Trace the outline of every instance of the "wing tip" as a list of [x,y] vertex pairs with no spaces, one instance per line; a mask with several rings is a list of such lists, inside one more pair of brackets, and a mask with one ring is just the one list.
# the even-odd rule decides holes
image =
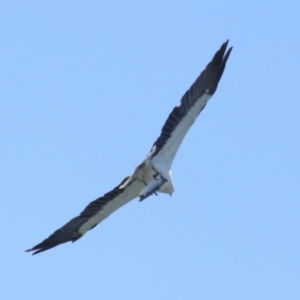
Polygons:
[[[220,48],[215,54],[209,64],[208,64],[203,72],[203,77],[207,76],[211,78],[207,81],[211,81],[210,86],[208,89],[210,95],[212,96],[215,92],[217,88],[219,82],[223,74],[226,64],[227,61],[233,48],[234,47],[227,48],[229,42],[228,38],[221,46]],[[201,77],[202,73],[201,75],[198,77]]]
[[[226,63],[229,57],[231,52],[232,52],[233,48],[233,46],[232,46],[229,48],[227,49],[227,48],[229,41],[229,39],[227,39],[227,41],[223,44],[225,48],[224,50],[225,56],[224,54],[223,59],[224,63]],[[225,54],[226,48],[227,50],[227,52]]]
[[[232,46],[229,48],[228,49],[227,48],[229,41],[229,39],[227,39],[221,46],[219,50],[216,52],[215,56],[221,55],[220,56],[222,59],[222,63],[225,64],[233,48]],[[226,48],[227,50],[226,52]]]
[[35,251],[34,252],[30,254],[35,255],[43,251],[45,251],[49,249],[44,249],[40,248],[42,249],[38,249],[30,248],[32,249],[28,249],[24,251],[28,253],[29,252]]
[[34,252],[30,254],[35,255],[39,253],[50,249],[58,245],[59,244],[47,245],[49,246],[43,245],[43,242],[29,249],[28,249],[24,251],[28,253],[30,252]]
[[223,60],[225,64],[228,59],[231,52],[233,48],[233,46],[232,46],[229,48],[228,49],[226,53],[225,52],[229,42],[229,39],[226,39],[228,40],[224,42],[221,48],[224,46],[224,50],[225,56],[223,53]]

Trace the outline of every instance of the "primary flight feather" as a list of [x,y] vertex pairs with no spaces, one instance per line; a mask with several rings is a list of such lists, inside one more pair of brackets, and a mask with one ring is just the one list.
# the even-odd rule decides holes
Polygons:
[[34,251],[33,254],[40,253],[56,246],[70,241],[74,242],[80,238],[89,230],[93,228],[112,213],[125,204],[137,197],[142,201],[149,196],[158,192],[163,193],[172,194],[174,190],[171,174],[171,166],[178,149],[187,132],[216,90],[219,82],[221,78],[231,51],[232,47],[226,51],[228,41],[226,41],[215,54],[213,58],[192,85],[182,97],[179,106],[175,106],[162,128],[160,135],[154,143],[149,153],[139,166],[137,166],[133,174],[127,177],[117,186],[109,192],[88,204],[86,208],[76,217],[71,220],[40,243],[25,252]]

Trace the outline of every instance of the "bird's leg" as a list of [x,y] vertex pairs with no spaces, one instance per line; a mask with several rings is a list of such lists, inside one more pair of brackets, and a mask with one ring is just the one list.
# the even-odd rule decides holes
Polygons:
[[140,182],[142,182],[146,187],[147,185],[147,183],[143,177],[141,180],[140,178]]
[[146,181],[143,177],[139,176],[138,179],[138,181],[142,182],[145,186],[147,186],[147,182]]
[[158,176],[162,174],[161,173],[160,171],[159,173],[153,165],[151,168],[154,172],[155,174],[153,176],[154,179],[157,179]]
[[[156,193],[160,188],[167,180],[161,174],[157,174],[159,175],[156,175],[157,178],[155,178],[143,189],[142,190],[139,195],[141,201],[145,199],[149,196],[153,194],[158,194]],[[153,178],[154,177],[156,176],[154,174]]]
[[158,172],[156,168],[152,165],[151,168],[155,173],[157,175],[161,173],[159,172]]

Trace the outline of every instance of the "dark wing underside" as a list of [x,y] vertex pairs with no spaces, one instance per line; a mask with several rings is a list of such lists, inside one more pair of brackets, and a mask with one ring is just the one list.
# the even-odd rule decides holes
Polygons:
[[88,204],[86,208],[76,217],[71,220],[40,243],[30,249],[26,250],[26,252],[34,251],[33,254],[36,254],[45,251],[63,243],[70,242],[68,241],[74,242],[82,237],[85,233],[87,231],[93,228],[109,215],[117,209],[131,200],[137,197],[141,186],[136,186],[140,183],[133,183],[124,189],[119,188],[128,178],[127,176],[119,185],[109,192]]
[[[198,115],[205,106],[208,99],[213,95],[217,88],[219,80],[221,79],[227,60],[231,52],[232,47],[226,52],[228,41],[226,41],[215,54],[211,61],[201,73],[193,84],[182,97],[180,102],[180,106],[176,106],[170,114],[165,123],[158,138],[152,146],[156,145],[156,150],[153,157],[159,153],[163,149],[170,139],[174,136],[171,147],[174,148],[164,156],[168,156],[170,161],[172,161],[180,144],[186,133]],[[185,122],[185,119],[198,102],[202,102],[197,109],[199,110],[192,116],[193,120]],[[173,133],[177,130],[177,133]]]

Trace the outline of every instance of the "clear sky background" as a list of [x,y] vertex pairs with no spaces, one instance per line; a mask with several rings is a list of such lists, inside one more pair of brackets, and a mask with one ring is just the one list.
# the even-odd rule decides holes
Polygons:
[[[0,72],[1,202],[0,299],[244,299],[300,299],[300,140],[299,136],[300,126],[300,1],[287,1],[98,1],[0,1]],[[172,170],[176,190],[172,197],[166,195],[152,196],[140,204],[136,199],[120,209],[74,244],[68,243],[33,257],[23,251],[38,243],[79,213],[89,202],[109,191],[134,170],[149,151],[169,113],[206,65],[223,42],[228,39],[234,48],[217,91],[186,137],[177,155]]]

